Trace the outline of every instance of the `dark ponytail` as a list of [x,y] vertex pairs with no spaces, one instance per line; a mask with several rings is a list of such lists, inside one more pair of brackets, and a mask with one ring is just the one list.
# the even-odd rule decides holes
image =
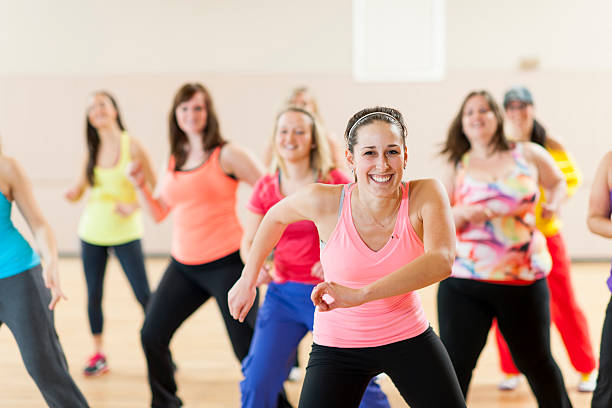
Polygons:
[[545,129],[538,121],[534,119],[533,123],[533,127],[530,136],[530,141],[538,144],[542,146],[542,147],[546,147],[547,133]]

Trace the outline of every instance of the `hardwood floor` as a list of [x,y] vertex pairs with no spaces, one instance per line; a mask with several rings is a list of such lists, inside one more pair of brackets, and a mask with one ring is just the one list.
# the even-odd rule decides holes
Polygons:
[[[97,378],[84,378],[80,372],[92,349],[86,311],[85,284],[79,259],[62,259],[60,263],[64,290],[70,300],[60,304],[56,314],[56,326],[74,378],[93,408],[148,407],[150,398],[146,376],[146,367],[139,340],[139,331],[142,321],[142,313],[116,260],[112,259],[107,270],[104,299],[105,325],[105,346],[111,372]],[[233,355],[215,301],[209,301],[179,328],[172,344],[173,353],[178,366],[177,379],[179,394],[187,408],[205,407],[216,408],[239,407],[239,394],[238,383],[241,378],[240,368]],[[536,407],[535,400],[524,380],[515,392],[499,392],[496,386],[501,377],[498,367],[496,352],[492,346],[491,335],[474,374],[467,405],[474,408],[521,408]],[[21,408],[46,407],[44,401],[25,369],[11,333],[4,325],[0,327],[0,407]],[[604,312],[611,295],[604,284],[609,272],[609,264],[574,264],[573,281],[578,299],[588,318],[591,338],[597,354]],[[576,392],[578,375],[571,366],[557,332],[552,329],[553,353],[564,374],[571,400],[576,408],[589,407],[591,395]],[[436,328],[435,286],[419,292],[431,324]],[[156,285],[167,263],[166,259],[147,259],[147,265],[152,284]],[[388,395],[393,408],[406,406],[388,378],[380,382]],[[289,399],[297,405],[300,383],[286,383]],[[303,366],[307,360],[311,339],[308,335],[300,345],[300,358]]]

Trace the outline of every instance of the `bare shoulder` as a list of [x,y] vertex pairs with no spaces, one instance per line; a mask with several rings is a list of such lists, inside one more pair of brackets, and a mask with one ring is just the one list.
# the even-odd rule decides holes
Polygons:
[[314,183],[305,187],[303,192],[305,197],[310,197],[312,200],[312,204],[318,208],[322,213],[337,212],[340,198],[344,185],[334,185],[318,183]]
[[544,157],[548,157],[550,156],[546,149],[538,144],[531,142],[522,142],[521,144],[523,153],[525,157],[528,161],[538,161]]
[[435,200],[446,197],[446,191],[444,186],[438,179],[432,178],[423,178],[423,179],[410,180],[410,199],[411,203],[423,203],[431,200]]
[[612,167],[612,150],[606,153],[601,160],[600,164],[606,167]]
[[564,151],[565,149],[564,144],[563,146],[563,141],[555,135],[556,136],[554,136],[547,132],[546,137],[546,146],[548,149],[560,151]]
[[249,163],[253,161],[251,156],[246,149],[239,145],[231,142],[228,142],[221,146],[221,149],[219,155],[219,160],[223,168],[229,169],[233,169],[237,165],[242,164],[246,162]]
[[7,198],[12,200],[14,192],[26,187],[27,180],[22,169],[17,160],[13,158],[2,155],[0,155],[0,189]]
[[10,183],[16,181],[20,174],[21,169],[18,163],[14,158],[2,155],[0,155],[0,177],[5,181]]
[[287,198],[289,198],[294,202],[299,203],[298,206],[305,209],[307,213],[316,218],[328,214],[337,212],[338,206],[343,185],[333,185],[318,183],[312,183],[302,188]]
[[249,155],[245,149],[236,143],[228,142],[221,146],[220,157],[221,159],[234,160],[239,160],[244,157]]

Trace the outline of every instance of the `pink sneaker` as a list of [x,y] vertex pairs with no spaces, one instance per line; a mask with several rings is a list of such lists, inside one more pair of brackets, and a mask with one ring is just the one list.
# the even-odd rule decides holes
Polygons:
[[101,375],[105,373],[109,370],[106,360],[105,355],[101,353],[96,353],[89,359],[87,365],[84,369],[84,375],[88,377]]

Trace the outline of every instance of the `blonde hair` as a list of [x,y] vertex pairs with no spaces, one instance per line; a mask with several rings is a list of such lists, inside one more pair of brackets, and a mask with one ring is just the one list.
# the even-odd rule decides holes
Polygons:
[[275,171],[279,170],[286,173],[286,169],[285,164],[277,149],[276,138],[279,120],[282,115],[288,112],[297,112],[307,116],[311,121],[311,134],[313,146],[311,150],[309,160],[310,168],[316,172],[318,178],[322,180],[327,180],[330,172],[335,168],[332,158],[330,145],[326,137],[326,133],[323,129],[316,115],[300,107],[291,105],[282,109],[276,116],[274,130],[272,134],[273,158],[271,165],[271,170]]
[[305,94],[309,95],[313,108],[313,114],[319,117],[319,111],[318,106],[316,100],[311,92],[308,87],[304,86],[300,86],[293,89],[289,95],[289,96],[285,102],[285,106],[296,106],[294,101],[297,97],[297,96],[301,94]]

